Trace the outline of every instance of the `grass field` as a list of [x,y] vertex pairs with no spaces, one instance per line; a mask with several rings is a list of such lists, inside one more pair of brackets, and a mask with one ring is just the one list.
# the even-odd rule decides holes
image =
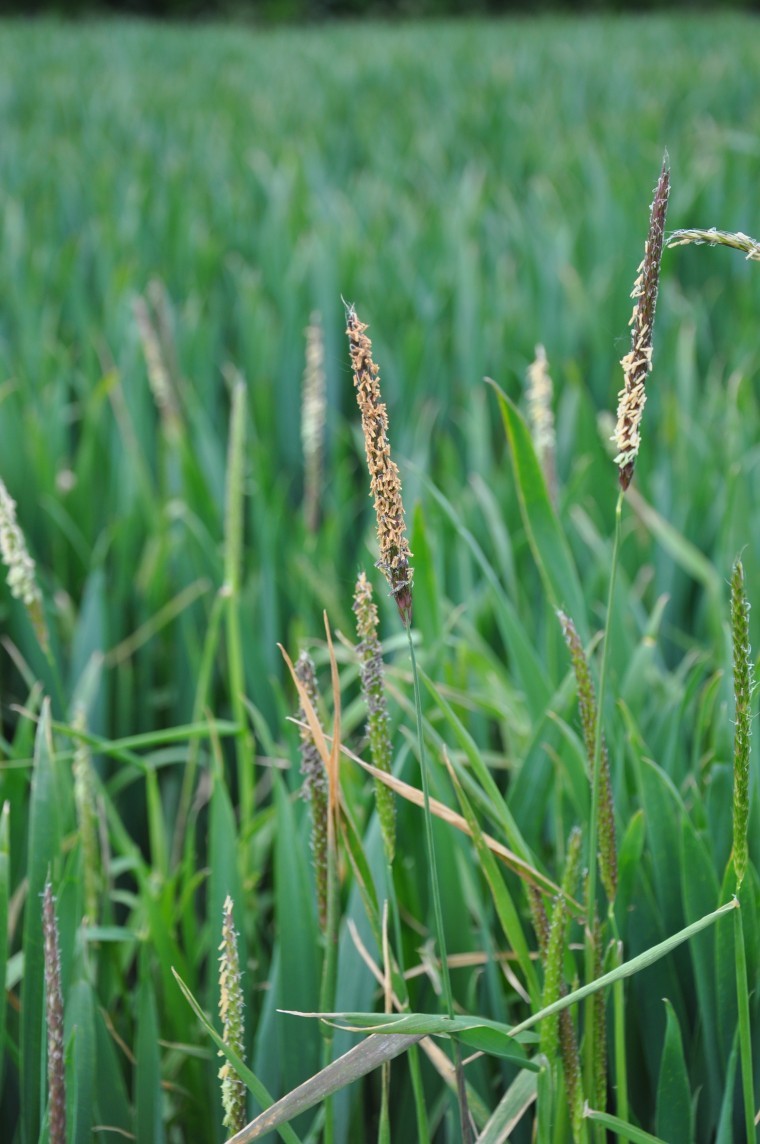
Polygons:
[[[413,1013],[445,1014],[433,885],[438,884],[455,1011],[502,1023],[466,1071],[470,1110],[482,1140],[600,1141],[601,1121],[574,1119],[573,1099],[618,1118],[619,1139],[681,1142],[754,1138],[748,1124],[749,1078],[760,1079],[758,837],[756,776],[749,781],[749,864],[734,919],[720,919],[623,983],[599,993],[594,1036],[588,1003],[570,1009],[582,1037],[579,1090],[547,1028],[519,1050],[503,1035],[552,999],[524,879],[489,856],[481,828],[585,906],[555,916],[555,983],[571,990],[679,933],[730,900],[736,886],[732,828],[736,703],[729,582],[741,553],[749,603],[760,601],[760,268],[736,252],[693,245],[664,251],[652,369],[634,485],[624,500],[615,551],[617,476],[609,451],[652,190],[667,147],[672,182],[667,228],[715,227],[760,237],[760,24],[740,15],[341,26],[281,30],[137,23],[0,23],[0,471],[38,571],[50,651],[45,652],[24,605],[0,587],[0,972],[8,989],[0,1018],[0,1137],[25,1144],[56,1137],[45,1067],[42,893],[48,877],[56,898],[64,1006],[68,1140],[226,1140],[217,1077],[220,1062],[173,969],[219,1028],[218,950],[225,901],[234,900],[247,1024],[242,1045],[249,1066],[274,1099],[358,1040],[277,1010],[383,1013],[384,995],[357,946],[382,968],[382,901],[390,901],[390,978]],[[376,814],[374,787],[355,762],[341,762],[342,808],[326,929],[317,920],[309,803],[300,798],[299,701],[278,644],[295,660],[309,650],[317,666],[318,714],[330,735],[337,714],[323,611],[333,640],[342,699],[338,737],[352,751],[368,757],[352,609],[356,577],[364,568],[376,591],[396,778],[419,788],[424,755],[432,795],[466,817],[464,833],[436,822],[432,862],[425,838],[425,814],[396,798],[396,857],[388,866]],[[298,1139],[437,1141],[461,1138],[457,1096],[441,1058],[415,1048],[392,1064],[389,1102],[378,1072],[337,1091],[292,1122]],[[400,472],[415,568],[413,635],[419,676],[387,585],[375,568],[377,541],[346,338],[343,296],[368,324]],[[620,883],[613,901],[599,887],[596,943],[577,919],[588,915],[589,834],[597,836],[572,667],[555,608],[571,613],[596,676],[612,776]],[[556,515],[520,411],[536,344],[544,345],[554,383]],[[308,477],[301,430],[307,327],[319,314],[326,386],[322,466],[315,485]],[[134,299],[158,334],[166,389],[150,373]],[[581,826],[580,872],[566,873],[571,828]],[[607,1027],[606,1083],[589,1055]],[[746,955],[750,1022],[743,1025],[741,956]],[[311,495],[319,526],[310,528],[303,508]]]

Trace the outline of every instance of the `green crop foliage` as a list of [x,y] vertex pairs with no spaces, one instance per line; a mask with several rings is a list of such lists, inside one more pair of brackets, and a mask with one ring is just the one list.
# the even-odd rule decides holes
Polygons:
[[[288,1139],[457,1141],[471,1122],[481,1140],[600,1141],[606,1125],[621,1138],[728,1142],[751,1137],[760,1047],[759,820],[756,752],[747,757],[741,797],[741,886],[733,866],[734,697],[729,579],[740,554],[746,602],[760,601],[760,368],[757,180],[760,50],[754,22],[738,14],[444,22],[283,28],[43,20],[0,23],[0,479],[32,561],[40,598],[24,601],[0,578],[0,965],[6,985],[0,1024],[0,1139],[31,1144],[49,1136],[42,891],[50,885],[58,924],[68,1140],[224,1141],[219,1052],[248,1122],[275,1102],[266,1124]],[[349,356],[344,298],[368,325],[401,484],[415,579],[408,633],[378,568],[377,530]],[[640,453],[621,502],[611,440],[650,198],[667,146],[672,182]],[[352,602],[359,570],[372,582],[383,663],[383,769],[373,772]],[[326,773],[327,872],[320,919],[298,750],[303,731]],[[241,1042],[225,1039],[220,1016],[219,948],[226,900],[233,900],[245,1018]],[[525,375],[537,361],[551,416],[537,448]],[[617,881],[595,876],[600,803],[617,846]],[[376,783],[392,788],[396,845],[391,865],[378,818]],[[305,652],[315,663],[315,696],[305,703],[287,670]],[[580,838],[580,875],[560,891],[570,838]],[[569,656],[556,611],[571,617],[577,642]],[[757,615],[743,607],[749,647],[758,648]],[[553,911],[552,979],[547,990],[544,958]],[[335,1011],[337,1030],[305,1015]],[[749,687],[741,713],[750,726],[755,703]]]

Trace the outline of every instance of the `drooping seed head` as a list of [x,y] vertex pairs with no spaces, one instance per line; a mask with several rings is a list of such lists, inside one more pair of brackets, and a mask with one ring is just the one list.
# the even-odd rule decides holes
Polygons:
[[352,305],[346,305],[346,317],[351,361],[361,418],[367,463],[371,480],[370,491],[374,501],[380,557],[377,565],[386,577],[404,623],[410,625],[412,614],[412,569],[409,562],[411,555],[407,538],[399,472],[391,457],[388,435],[387,409],[381,398],[379,368],[372,359],[372,344],[366,333],[367,325],[360,322]]
[[658,291],[665,223],[670,186],[666,154],[651,207],[649,228],[644,255],[631,296],[635,300],[630,324],[632,328],[631,348],[621,361],[624,373],[624,385],[618,396],[617,426],[614,439],[617,446],[615,461],[619,466],[619,481],[623,490],[627,489],[633,476],[634,466],[640,445],[640,425],[646,398],[645,383],[652,366],[652,337]]

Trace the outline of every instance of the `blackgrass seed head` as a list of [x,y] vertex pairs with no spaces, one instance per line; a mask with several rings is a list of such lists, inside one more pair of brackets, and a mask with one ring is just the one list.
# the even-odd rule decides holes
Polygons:
[[[219,972],[220,994],[219,1009],[222,1026],[222,1037],[226,1045],[236,1053],[240,1060],[244,1062],[244,1007],[236,930],[234,924],[232,899],[228,895],[223,907],[222,940],[219,946]],[[247,1088],[226,1057],[218,1073],[221,1083],[222,1101],[224,1112],[223,1126],[233,1135],[246,1126]],[[225,1056],[220,1050],[218,1056]]]
[[635,462],[640,446],[640,425],[646,398],[645,383],[652,366],[652,337],[659,283],[665,223],[670,187],[670,181],[666,154],[651,207],[649,228],[644,255],[631,296],[635,301],[630,324],[632,328],[631,348],[621,361],[624,373],[624,385],[618,396],[617,426],[614,438],[617,446],[615,461],[619,466],[619,480],[622,490],[627,489],[633,476]]
[[[382,652],[377,632],[379,622],[377,608],[372,597],[372,588],[363,571],[358,578],[355,588],[353,609],[355,613],[359,640],[357,649],[360,665],[362,691],[368,711],[367,732],[372,762],[376,768],[387,773],[391,772],[392,751],[389,730],[389,720],[384,682]],[[378,813],[387,859],[392,864],[395,850],[395,803],[392,791],[381,781],[375,779],[375,790]]]
[[742,561],[738,557],[734,564],[731,582],[731,624],[733,648],[733,669],[735,704],[733,838],[733,859],[738,889],[741,885],[745,874],[748,860],[748,840],[751,714],[752,693],[754,689],[753,670],[749,637],[749,619],[750,605],[746,596]]
[[306,360],[303,378],[301,418],[301,434],[304,462],[304,511],[306,526],[313,533],[318,527],[322,474],[322,463],[326,408],[326,384],[324,362],[324,339],[320,315],[316,312],[311,315],[310,324],[305,330],[306,342]]
[[50,1144],[67,1144],[64,1039],[64,1013],[62,997],[59,940],[54,898],[51,885],[48,879],[43,892],[43,928],[47,1037],[48,1111]]
[[386,577],[404,623],[412,624],[412,569],[409,562],[411,555],[407,539],[399,470],[391,459],[388,431],[387,409],[381,398],[379,368],[372,359],[372,344],[366,333],[367,325],[359,321],[353,306],[346,304],[346,319],[351,361],[364,438],[366,456],[371,482],[370,490],[374,501],[380,557],[377,565]]
[[[300,729],[301,772],[304,778],[303,795],[310,801],[312,820],[312,852],[315,871],[318,917],[323,932],[327,921],[328,860],[328,780],[323,762],[307,722],[305,710],[299,708],[299,720],[303,725]],[[295,666],[295,673],[305,689],[312,707],[316,713],[318,709],[318,696],[314,663],[306,652],[301,652]]]
[[48,648],[48,635],[42,605],[42,597],[36,578],[35,563],[29,553],[24,536],[16,519],[16,504],[0,478],[0,556],[7,569],[6,581],[13,597],[19,600],[25,605],[41,646],[46,652]]

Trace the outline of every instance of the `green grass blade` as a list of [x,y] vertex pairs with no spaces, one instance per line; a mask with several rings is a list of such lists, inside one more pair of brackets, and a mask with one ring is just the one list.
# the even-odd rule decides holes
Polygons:
[[669,1001],[665,1000],[666,1010],[666,1029],[660,1068],[657,1094],[656,1131],[671,1144],[691,1144],[693,1136],[693,1119],[691,1093],[680,1028],[675,1012]]
[[44,954],[42,927],[41,898],[48,872],[60,854],[59,802],[56,789],[50,729],[50,702],[45,700],[36,736],[29,819],[29,840],[27,864],[27,889],[23,931],[24,973],[21,995],[21,1095],[23,1138],[26,1144],[36,1144],[39,1135],[41,1115],[41,1071],[43,1058]]
[[576,567],[547,490],[543,473],[536,455],[528,426],[513,402],[494,384],[495,389],[510,447],[510,451],[523,521],[537,566],[549,598],[555,610],[560,608],[573,618],[583,643],[588,641],[587,610]]

